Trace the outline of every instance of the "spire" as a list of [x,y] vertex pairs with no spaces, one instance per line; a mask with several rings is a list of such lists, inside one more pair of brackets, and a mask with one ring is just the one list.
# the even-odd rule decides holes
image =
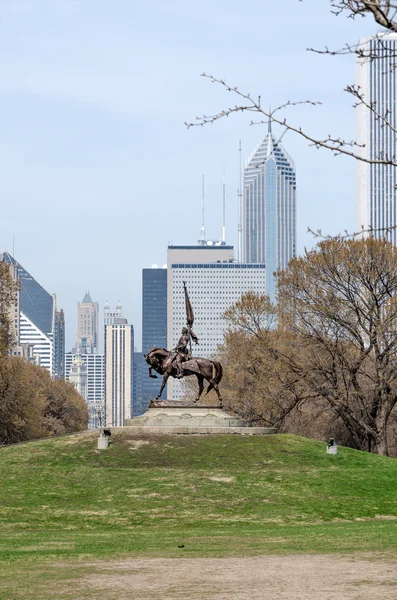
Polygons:
[[268,133],[270,134],[272,133],[271,122],[271,117],[270,119],[271,111],[271,107],[269,104],[269,114],[268,129]]
[[82,301],[83,304],[88,304],[88,303],[92,304],[92,299],[91,299],[89,291],[87,290],[84,297]]
[[205,245],[205,230],[204,209],[204,201],[205,197],[204,184],[204,173],[202,176],[202,223],[200,233],[200,238],[199,242],[201,245]]

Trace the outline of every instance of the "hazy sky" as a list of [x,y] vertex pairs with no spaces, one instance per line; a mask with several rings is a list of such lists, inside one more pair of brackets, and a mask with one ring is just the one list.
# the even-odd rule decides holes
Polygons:
[[[337,47],[377,31],[369,19],[350,20],[330,14],[328,0],[252,0],[249,4],[233,0],[146,2],[131,0],[0,0],[0,143],[2,215],[1,234],[3,248],[11,252],[15,235],[15,258],[49,291],[57,294],[58,306],[64,308],[67,322],[67,350],[73,345],[77,327],[77,303],[88,289],[98,304],[122,302],[125,315],[135,328],[137,348],[141,348],[141,269],[166,262],[167,244],[195,244],[201,227],[201,175],[206,174],[206,237],[220,238],[222,221],[222,168],[226,165],[227,195],[227,242],[237,246],[238,143],[241,138],[245,160],[266,133],[262,127],[249,127],[249,116],[238,115],[211,126],[187,130],[183,123],[203,113],[216,112],[234,102],[229,94],[199,76],[202,71],[222,77],[246,91],[261,95],[263,104],[276,106],[288,100],[322,100],[324,106],[290,109],[290,119],[318,135],[331,133],[354,138],[354,112],[343,88],[354,81],[354,57],[324,57],[306,51],[306,47]],[[331,233],[354,228],[355,202],[355,162],[307,147],[305,141],[288,132],[282,142],[296,163],[298,192],[298,251],[316,243],[306,231],[308,225]]]

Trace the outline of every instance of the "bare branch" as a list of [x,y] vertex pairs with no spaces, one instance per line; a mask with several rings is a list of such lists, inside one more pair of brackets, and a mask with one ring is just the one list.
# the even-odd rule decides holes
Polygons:
[[397,3],[390,0],[339,0],[337,1],[331,2],[332,12],[337,16],[347,13],[348,18],[355,18],[358,16],[372,16],[376,23],[388,30],[391,31],[397,32],[397,23],[396,19]]
[[[322,104],[321,102],[308,100],[295,102],[289,101],[270,111],[263,108],[260,103],[260,96],[257,100],[249,93],[245,93],[239,90],[237,86],[230,86],[226,81],[202,72],[202,76],[210,80],[211,83],[215,83],[220,85],[228,91],[234,93],[246,103],[242,104],[237,104],[212,115],[205,114],[201,117],[196,117],[196,122],[184,122],[187,128],[212,124],[217,121],[228,117],[232,114],[242,112],[256,113],[264,116],[268,120],[251,121],[251,125],[262,124],[270,122],[276,123],[286,130],[295,132],[308,141],[313,146],[317,148],[324,148],[332,151],[334,156],[345,155],[370,164],[376,164],[397,166],[397,162],[396,157],[381,156],[376,158],[368,158],[354,149],[363,148],[365,147],[354,141],[347,141],[341,138],[329,135],[327,139],[317,139],[304,131],[299,127],[292,124],[283,116],[278,116],[279,112],[288,108],[304,104],[314,106]],[[377,113],[378,118],[382,116]]]
[[383,228],[374,228],[370,227],[366,229],[363,226],[360,231],[350,232],[346,230],[336,235],[324,234],[320,228],[315,230],[309,227],[307,229],[307,233],[311,233],[314,238],[325,240],[338,239],[342,240],[353,239],[360,237],[366,237],[366,236],[379,238],[383,238],[387,239],[388,234],[397,228],[397,225],[387,227]]

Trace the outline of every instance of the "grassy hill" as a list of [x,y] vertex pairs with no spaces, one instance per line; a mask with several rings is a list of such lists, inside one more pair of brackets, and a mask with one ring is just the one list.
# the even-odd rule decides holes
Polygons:
[[176,436],[142,437],[121,432],[112,434],[112,443],[108,450],[99,452],[96,448],[96,434],[88,433],[0,448],[0,560],[40,560],[81,556],[103,557],[111,555],[180,556],[182,544],[185,556],[213,556],[270,553],[377,551],[397,551],[397,460],[341,448],[337,456],[326,455],[324,443],[288,435],[264,436]]

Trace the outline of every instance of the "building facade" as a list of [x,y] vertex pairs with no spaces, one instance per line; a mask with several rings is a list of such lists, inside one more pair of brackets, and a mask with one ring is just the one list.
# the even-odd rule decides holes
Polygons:
[[89,413],[89,428],[95,428],[102,427],[105,422],[104,414],[105,398],[105,379],[104,354],[96,353],[85,354],[73,353],[67,353],[65,356],[65,379],[71,382],[70,375],[73,362],[78,358],[80,364],[84,365],[84,369],[86,377],[86,385],[84,395],[80,392],[87,404]]
[[[156,346],[158,347],[167,348],[167,271],[166,267],[160,268],[155,267],[142,270],[142,350],[145,355],[152,348]],[[137,369],[137,376],[142,376],[142,384],[137,383],[136,389],[141,390],[142,397],[137,396],[135,399],[135,406],[141,405],[142,412],[146,411],[151,400],[157,395],[158,389],[158,380],[152,379],[148,376],[147,364],[145,363],[143,369]],[[164,397],[166,397],[166,391],[164,391]]]
[[268,132],[247,162],[244,171],[243,220],[243,247],[242,258],[244,263],[266,264],[266,293],[274,302],[276,294],[276,289],[274,273],[280,269],[285,269],[288,263],[296,254],[296,175],[294,162],[285,149],[273,134],[270,125]]
[[91,353],[99,349],[98,344],[98,323],[99,307],[97,302],[93,302],[88,291],[87,291],[81,303],[78,303],[78,330],[76,344],[76,349],[83,353]]
[[[372,111],[362,103],[358,103],[356,110],[356,135],[358,146],[357,152],[364,158],[371,161],[396,160],[396,134],[397,122],[396,99],[397,74],[395,67],[395,60],[397,49],[397,34],[381,34],[372,38],[361,38],[360,44],[364,57],[358,58],[356,64],[356,83],[364,97],[364,102],[373,107]],[[397,175],[395,166],[356,161],[356,205],[357,231],[382,230],[373,232],[376,237],[385,237],[395,245],[397,242],[397,229],[384,230],[397,225]],[[365,58],[368,54],[374,58]],[[385,118],[390,125],[385,124]]]
[[134,332],[132,325],[126,324],[109,324],[105,326],[105,417],[107,426],[123,426],[126,419],[130,419],[132,415],[133,387]]
[[2,258],[16,269],[20,287],[19,292],[19,332],[18,347],[15,353],[23,356],[28,353],[35,363],[47,369],[53,376],[53,347],[54,325],[55,301],[54,296],[45,290],[8,252],[4,252]]
[[123,316],[123,311],[122,304],[118,303],[115,310],[112,310],[109,304],[105,304],[104,309],[104,327],[109,324],[118,324],[116,323],[122,324],[122,323],[126,324],[127,320]]
[[63,309],[55,310],[54,317],[53,361],[53,377],[56,379],[64,379],[65,375],[64,367],[65,365],[65,318]]
[[85,362],[80,354],[74,354],[71,362],[68,375],[68,379],[70,383],[72,383],[78,393],[86,400],[87,396],[87,370]]
[[[195,316],[193,329],[199,340],[199,345],[193,345],[192,350],[194,355],[210,358],[216,354],[219,345],[223,344],[226,325],[223,316],[225,311],[248,291],[264,294],[266,289],[266,272],[264,264],[234,263],[234,251],[232,246],[209,247],[205,246],[168,247],[168,249],[168,258],[167,269],[168,281],[167,285],[168,291],[167,311],[168,315],[167,348],[171,349],[175,347],[181,334],[182,327],[186,325],[185,303],[183,281],[186,285]],[[168,399],[179,399],[183,397],[183,382],[170,378],[168,385]],[[160,385],[158,381],[156,391]]]
[[132,412],[132,416],[137,416],[143,414],[148,408],[150,401],[156,394],[148,393],[144,391],[144,385],[147,379],[151,380],[148,376],[148,365],[145,360],[143,352],[134,352],[133,373],[133,391]]

